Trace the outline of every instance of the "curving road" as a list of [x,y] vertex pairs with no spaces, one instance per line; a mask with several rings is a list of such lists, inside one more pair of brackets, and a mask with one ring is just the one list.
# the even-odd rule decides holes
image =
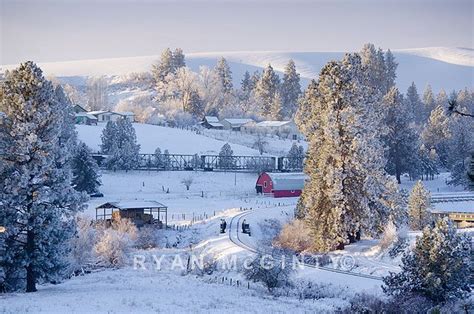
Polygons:
[[[238,214],[232,217],[229,226],[228,232],[229,240],[236,245],[250,252],[254,253],[258,253],[260,251],[255,247],[251,246],[241,240],[241,236],[242,234],[240,230],[241,224],[241,220],[245,217],[251,214],[258,210],[249,210]],[[383,278],[376,276],[356,273],[332,268],[304,263],[305,267],[309,267],[315,269],[331,274],[331,276],[337,275],[336,277],[344,276],[344,278],[334,278],[335,280],[340,279],[345,280],[356,277],[359,279],[369,280],[373,283],[380,283]]]

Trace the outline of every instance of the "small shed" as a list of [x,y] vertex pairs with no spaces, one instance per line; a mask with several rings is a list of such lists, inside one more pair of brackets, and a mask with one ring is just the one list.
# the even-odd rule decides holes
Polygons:
[[201,124],[202,126],[208,129],[223,129],[224,127],[222,123],[220,123],[218,117],[214,116],[206,116],[202,119]]
[[96,220],[101,220],[110,221],[122,218],[128,218],[139,227],[140,227],[146,224],[155,224],[162,228],[167,226],[167,206],[164,205],[156,201],[123,201],[119,202],[108,202],[101,205],[96,208]]
[[256,190],[257,194],[270,195],[276,198],[283,197],[296,197],[300,196],[304,186],[307,176],[303,173],[271,173],[263,172],[258,178],[256,184]]

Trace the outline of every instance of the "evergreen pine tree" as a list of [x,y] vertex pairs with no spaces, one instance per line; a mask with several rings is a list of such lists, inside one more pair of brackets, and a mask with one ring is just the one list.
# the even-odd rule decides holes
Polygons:
[[262,75],[256,86],[256,95],[260,100],[262,104],[261,114],[266,117],[271,117],[272,112],[272,105],[275,98],[275,94],[278,90],[280,86],[280,80],[278,76],[274,71],[270,63],[264,70]]
[[162,53],[160,57],[160,61],[156,64],[153,65],[152,72],[155,82],[155,83],[164,82],[167,75],[171,73],[175,73],[175,62],[172,51],[168,48],[166,48]]
[[218,62],[215,69],[222,85],[223,91],[226,95],[231,93],[233,88],[232,77],[232,73],[228,64],[225,58],[221,57]]
[[163,167],[162,154],[161,150],[158,146],[155,150],[154,155],[154,166],[158,168],[159,168]]
[[301,94],[300,75],[296,71],[294,60],[290,60],[286,66],[285,69],[281,86],[281,90],[283,113],[284,116],[290,118],[294,115],[297,109],[298,104],[298,100]]
[[80,143],[76,148],[72,161],[72,166],[73,176],[72,185],[76,190],[81,192],[85,192],[89,194],[97,193],[100,185],[101,185],[99,169],[97,164],[95,160],[91,157],[91,150],[84,143]]
[[396,176],[397,181],[400,185],[402,174],[411,170],[413,166],[413,162],[416,158],[418,147],[417,148],[418,138],[415,130],[409,124],[407,109],[405,104],[401,95],[396,87],[392,87],[383,100],[383,105],[386,115],[385,124],[388,128],[388,132],[384,136],[384,141],[387,148],[387,163],[386,168],[388,173]]
[[175,73],[178,69],[186,66],[185,61],[185,56],[182,49],[180,48],[176,48],[173,53],[172,56],[172,60],[173,70]]
[[421,296],[427,298],[436,304],[466,297],[470,292],[470,275],[474,271],[472,263],[473,250],[470,237],[463,234],[457,234],[455,226],[446,218],[438,220],[434,226],[428,226],[423,229],[422,236],[418,238],[412,251],[405,253],[402,259],[401,272],[393,273],[384,278],[383,291],[389,295],[404,299],[415,298]]
[[281,96],[279,92],[276,92],[274,95],[271,105],[269,118],[270,117],[273,120],[279,121],[282,120],[283,115],[282,100]]
[[430,217],[431,215],[429,211],[430,206],[430,193],[424,187],[421,181],[417,181],[411,192],[409,196],[408,203],[408,207],[409,223],[411,230],[421,230],[430,223],[431,219]]
[[108,122],[106,127],[103,132],[102,137],[102,153],[107,154],[108,156],[105,163],[108,169],[114,170],[129,170],[133,169],[138,165],[140,145],[137,144],[135,129],[130,121],[124,118],[120,118],[115,122]]
[[385,54],[385,71],[386,69],[385,78],[385,83],[386,85],[385,90],[386,92],[390,91],[391,88],[395,86],[396,75],[396,71],[398,66],[398,64],[395,60],[395,58],[389,48]]
[[416,86],[414,82],[412,82],[412,83],[407,90],[406,96],[405,100],[408,111],[409,116],[407,117],[408,121],[417,121],[415,122],[420,123],[424,120],[424,116],[423,109],[424,111],[423,105],[419,96]]
[[5,272],[5,285],[8,290],[24,289],[28,292],[36,291],[36,284],[42,281],[59,280],[66,265],[67,244],[74,231],[73,214],[81,209],[84,200],[71,186],[71,171],[70,164],[74,135],[64,127],[71,117],[68,103],[56,93],[51,83],[44,78],[40,69],[32,62],[26,62],[7,74],[0,88],[0,106],[6,115],[6,123],[0,130],[2,134],[0,138],[6,139],[8,145],[0,158],[0,162],[3,166],[0,196],[0,224],[8,229],[5,241],[6,252],[1,265]]
[[431,113],[423,131],[422,132],[421,137],[424,143],[429,150],[434,149],[439,157],[440,161],[443,166],[447,166],[448,162],[447,162],[449,153],[448,148],[448,142],[451,137],[450,129],[449,124],[449,120],[444,110],[441,106],[437,106]]
[[231,147],[228,143],[227,143],[222,146],[222,147],[219,153],[219,167],[222,169],[231,169],[234,167],[235,163],[233,156],[233,151]]
[[185,112],[189,112],[191,114],[195,117],[197,117],[201,118],[204,114],[204,106],[203,102],[200,97],[198,92],[195,90],[191,90],[189,95],[190,96],[186,98],[184,109]]
[[244,101],[248,101],[250,99],[254,86],[252,86],[251,76],[250,75],[248,71],[246,71],[243,78],[241,82],[240,95],[240,100]]
[[395,183],[391,183],[383,170],[385,163],[383,156],[383,148],[375,131],[374,114],[369,89],[364,85],[366,76],[359,55],[346,55],[342,61],[328,63],[321,71],[318,82],[310,85],[300,108],[306,112],[298,114],[299,117],[305,115],[306,119],[298,119],[302,131],[309,141],[305,171],[310,178],[303,191],[305,219],[312,231],[315,250],[322,251],[332,250],[356,237],[362,232],[369,234],[375,234],[382,231],[384,222],[391,215],[396,217],[401,209],[394,197],[398,194]]
[[294,141],[287,155],[288,159],[288,168],[292,170],[299,170],[303,169],[303,164],[305,156],[303,146],[299,145],[299,147]]
[[423,96],[423,103],[424,107],[423,112],[423,118],[421,122],[420,120],[421,124],[422,124],[426,123],[431,113],[436,107],[436,105],[434,95],[432,89],[430,85],[427,85],[424,91]]

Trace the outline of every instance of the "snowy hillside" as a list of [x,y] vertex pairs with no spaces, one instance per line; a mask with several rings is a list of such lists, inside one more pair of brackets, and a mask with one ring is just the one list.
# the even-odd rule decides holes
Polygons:
[[[429,48],[393,50],[399,64],[397,83],[401,90],[405,91],[413,80],[422,90],[427,84],[431,84],[435,91],[443,88],[448,91],[473,86],[474,82],[474,50],[465,48],[454,48],[437,47]],[[293,59],[297,65],[297,69],[306,83],[311,79],[316,78],[320,70],[328,61],[341,58],[343,52],[282,52],[260,51],[241,51],[237,52],[186,53],[186,64],[196,71],[201,66],[213,67],[219,57],[224,56],[228,61],[233,73],[235,85],[239,83],[245,70],[252,72],[258,70],[270,63],[277,71],[282,71],[289,59]],[[106,75],[110,76],[123,75],[135,72],[149,71],[152,64],[158,60],[159,56],[151,56],[86,60],[62,62],[38,63],[46,74],[57,76],[70,83],[77,85],[84,84],[86,76]],[[11,69],[17,65],[3,65],[1,69]]]
[[[192,131],[145,124],[135,123],[134,127],[136,131],[137,140],[141,147],[140,153],[149,154],[153,153],[158,146],[163,151],[167,148],[171,154],[218,154],[221,148],[226,142],[200,135]],[[100,124],[96,126],[77,125],[79,139],[85,143],[94,151],[100,151],[102,129],[104,128],[105,124]],[[245,146],[234,144],[230,144],[235,155],[259,155],[258,151]]]

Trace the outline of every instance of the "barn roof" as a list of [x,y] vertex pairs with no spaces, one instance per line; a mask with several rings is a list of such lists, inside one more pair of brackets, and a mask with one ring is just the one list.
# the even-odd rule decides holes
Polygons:
[[78,117],[86,117],[92,120],[98,120],[96,119],[98,118],[93,115],[86,112],[78,112],[80,113],[75,113],[75,116]]
[[259,127],[280,127],[291,123],[291,121],[263,121],[256,124]]
[[273,190],[302,190],[304,186],[307,176],[303,173],[267,173],[271,179],[273,184]]
[[246,123],[254,121],[253,119],[243,118],[225,118],[227,119],[222,119],[233,125],[242,125]]
[[141,209],[162,208],[167,208],[167,206],[163,205],[163,204],[156,201],[121,201],[117,202],[108,202],[101,205],[96,208],[115,208],[123,210],[136,209]]
[[204,119],[209,123],[218,123],[219,121],[218,117],[216,116],[205,116]]

